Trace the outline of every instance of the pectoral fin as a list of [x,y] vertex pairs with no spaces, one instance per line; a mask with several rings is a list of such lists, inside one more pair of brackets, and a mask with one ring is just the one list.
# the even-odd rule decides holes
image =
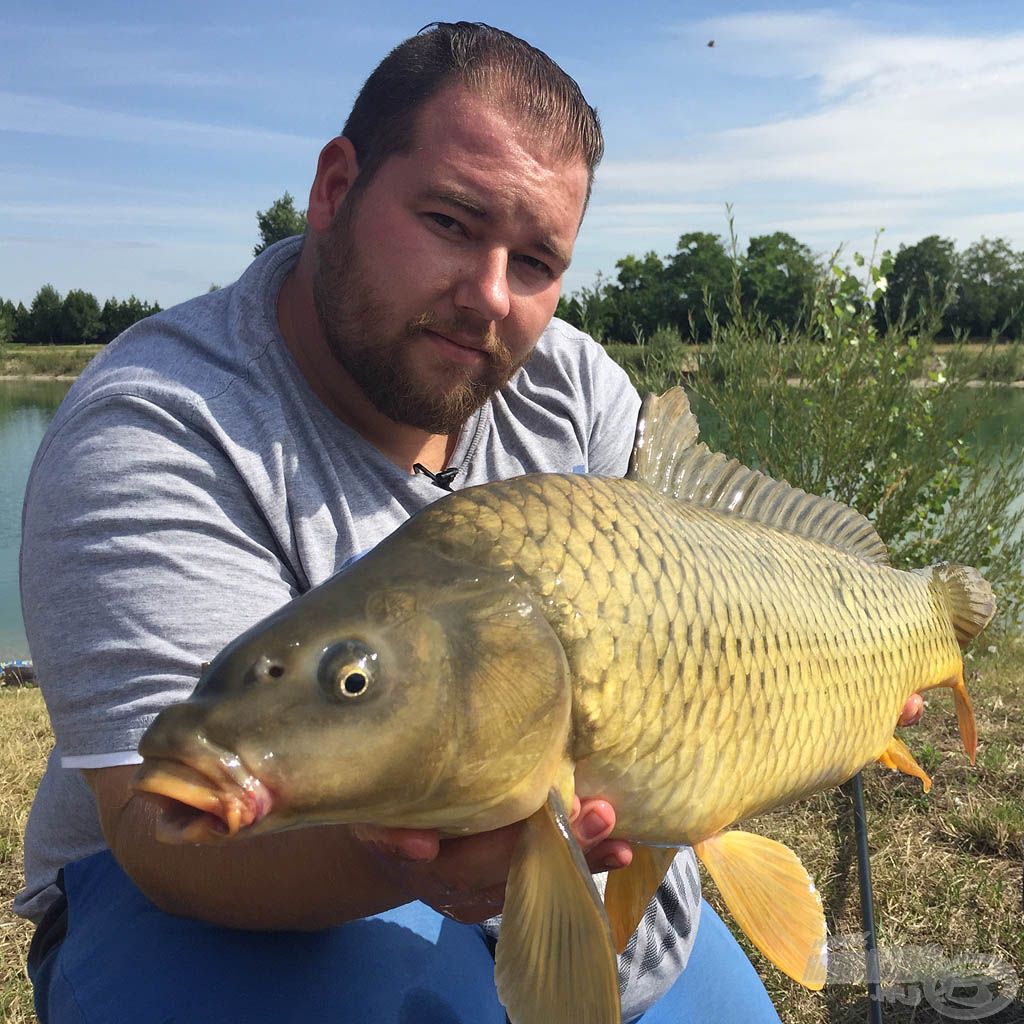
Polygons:
[[879,763],[888,768],[917,778],[922,781],[924,791],[928,792],[931,787],[931,779],[924,770],[917,762],[908,748],[897,737],[892,737],[886,749],[878,759]]
[[620,1024],[621,1012],[616,960],[604,908],[581,850],[572,835],[562,799],[552,789],[547,802],[527,820],[509,872],[495,971],[498,994],[514,1024]]
[[631,936],[638,926],[649,904],[678,851],[674,848],[655,848],[636,845],[633,849],[633,860],[629,866],[609,872],[605,895],[605,907],[609,920],[614,947],[620,953],[624,950]]
[[730,912],[753,943],[783,972],[807,988],[818,990],[824,986],[827,966],[826,927],[820,899],[811,879],[795,854],[782,844],[770,839],[741,831],[729,831],[714,836],[696,845],[694,850],[717,885]]

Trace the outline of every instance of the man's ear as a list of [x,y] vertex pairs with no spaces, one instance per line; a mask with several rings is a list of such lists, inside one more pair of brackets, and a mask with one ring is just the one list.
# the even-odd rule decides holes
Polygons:
[[316,174],[310,192],[306,219],[311,229],[318,232],[327,230],[350,189],[358,172],[358,162],[353,144],[343,136],[337,136],[328,142],[320,153]]

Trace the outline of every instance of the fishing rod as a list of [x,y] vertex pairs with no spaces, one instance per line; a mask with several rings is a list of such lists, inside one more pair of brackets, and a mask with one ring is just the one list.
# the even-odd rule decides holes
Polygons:
[[848,790],[853,800],[861,907],[861,916],[865,941],[866,966],[870,1024],[883,1024],[879,962],[873,904],[873,893],[870,870],[866,816],[862,776],[859,772],[843,788]]

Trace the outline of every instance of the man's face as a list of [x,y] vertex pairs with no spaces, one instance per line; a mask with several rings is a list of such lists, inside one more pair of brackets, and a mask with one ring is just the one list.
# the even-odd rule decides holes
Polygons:
[[555,158],[535,131],[518,125],[481,97],[456,86],[443,91],[422,107],[413,151],[388,158],[365,187],[347,195],[329,229],[318,238],[314,292],[318,317],[331,351],[379,411],[390,418],[436,434],[452,434],[526,360],[554,312],[584,206],[588,178],[584,162]]

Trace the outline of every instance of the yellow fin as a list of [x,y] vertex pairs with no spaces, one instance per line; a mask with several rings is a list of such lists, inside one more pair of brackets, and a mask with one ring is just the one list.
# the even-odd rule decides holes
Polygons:
[[580,848],[571,834],[563,803],[553,788],[546,803],[527,820],[508,877],[501,932],[497,947],[495,977],[498,993],[513,1024],[622,1024],[616,960],[604,908]]
[[617,952],[622,952],[636,929],[657,889],[669,868],[677,852],[676,848],[657,848],[635,845],[633,849],[633,859],[629,866],[609,872],[605,892],[605,908],[608,915],[613,943]]
[[931,791],[931,779],[918,763],[911,752],[904,743],[894,736],[878,759],[879,763],[886,767],[920,779],[925,792]]
[[808,874],[794,853],[781,843],[743,831],[729,831],[710,837],[693,848],[717,885],[730,912],[753,943],[784,973],[809,989],[819,990],[825,985],[827,964],[826,926],[820,898]]
[[975,764],[977,743],[977,728],[972,703],[967,691],[962,670],[952,684],[955,706],[960,734],[971,764]]

